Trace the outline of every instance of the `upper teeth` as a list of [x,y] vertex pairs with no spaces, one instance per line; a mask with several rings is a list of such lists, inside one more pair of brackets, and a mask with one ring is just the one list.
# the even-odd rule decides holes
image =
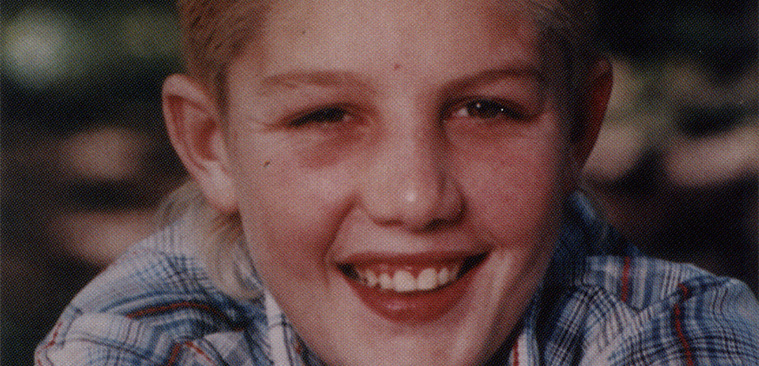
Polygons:
[[451,268],[443,267],[439,269],[432,267],[425,268],[420,271],[416,277],[409,271],[405,270],[397,270],[393,272],[376,272],[371,269],[355,269],[360,281],[369,287],[378,287],[384,290],[390,290],[401,293],[433,290],[445,286],[457,278],[461,266],[455,266]]

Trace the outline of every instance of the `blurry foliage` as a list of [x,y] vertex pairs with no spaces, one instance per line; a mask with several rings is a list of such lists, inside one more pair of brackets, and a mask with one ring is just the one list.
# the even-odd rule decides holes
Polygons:
[[[160,86],[166,75],[181,69],[178,57],[178,32],[171,2],[69,1],[65,2],[38,1],[5,2],[2,15],[3,45],[3,71],[2,84],[4,103],[2,114],[3,123],[37,124],[51,129],[51,132],[64,132],[80,129],[124,113],[131,114],[131,110],[148,108],[155,111],[158,104]],[[135,119],[135,128],[154,128]]]
[[603,47],[610,52],[640,62],[656,62],[666,58],[680,57],[696,59],[717,75],[721,77],[728,77],[742,72],[756,60],[758,50],[757,45],[757,2],[750,0],[687,0],[667,1],[645,0],[634,1],[612,0],[605,0],[600,2],[601,23],[600,36]]

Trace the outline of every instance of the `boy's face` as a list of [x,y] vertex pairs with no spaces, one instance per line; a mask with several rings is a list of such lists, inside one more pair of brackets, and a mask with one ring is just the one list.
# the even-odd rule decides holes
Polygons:
[[251,45],[232,65],[228,73],[226,150],[228,173],[234,183],[233,195],[257,270],[306,343],[327,363],[346,365],[468,365],[484,361],[503,342],[518,321],[543,274],[556,240],[562,201],[574,184],[573,151],[566,138],[567,124],[542,63],[536,26],[521,5],[503,1],[393,1],[319,0],[282,2],[271,10],[261,40]]

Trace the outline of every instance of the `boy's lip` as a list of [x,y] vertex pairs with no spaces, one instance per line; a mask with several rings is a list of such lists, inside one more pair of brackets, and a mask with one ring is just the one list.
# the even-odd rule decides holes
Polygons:
[[[374,253],[368,253],[349,257],[338,265],[340,272],[361,301],[374,312],[390,321],[411,323],[428,322],[438,318],[450,310],[465,293],[476,271],[486,259],[488,252],[437,252],[411,255],[386,255]],[[373,279],[366,280],[369,272]]]

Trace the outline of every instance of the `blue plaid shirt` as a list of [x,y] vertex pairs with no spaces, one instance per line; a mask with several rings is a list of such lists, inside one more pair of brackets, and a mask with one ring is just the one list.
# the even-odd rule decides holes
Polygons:
[[[521,323],[488,364],[495,365],[759,365],[759,305],[748,288],[739,281],[715,276],[691,266],[672,263],[642,256],[597,217],[580,194],[570,198],[560,240],[544,280],[524,314]],[[37,365],[320,365],[319,361],[299,339],[277,305],[264,289],[262,297],[244,301],[226,296],[211,282],[195,254],[187,225],[181,221],[164,229],[133,248],[93,281],[72,301],[48,336],[39,344],[35,357]]]

